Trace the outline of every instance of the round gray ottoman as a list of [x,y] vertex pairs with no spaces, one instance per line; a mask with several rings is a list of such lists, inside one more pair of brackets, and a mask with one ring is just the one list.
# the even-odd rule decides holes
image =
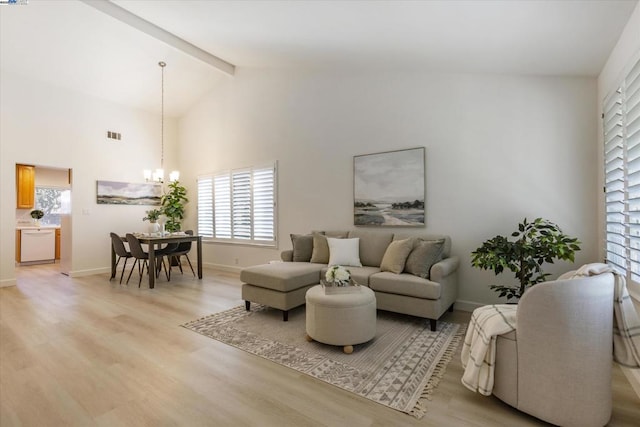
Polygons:
[[376,331],[376,301],[374,292],[366,286],[360,286],[358,290],[347,293],[339,293],[326,295],[322,286],[318,285],[309,289],[306,294],[306,331],[308,341],[315,340],[319,342],[332,345],[343,346],[343,351],[348,354],[353,353],[353,345],[366,342],[374,338]]

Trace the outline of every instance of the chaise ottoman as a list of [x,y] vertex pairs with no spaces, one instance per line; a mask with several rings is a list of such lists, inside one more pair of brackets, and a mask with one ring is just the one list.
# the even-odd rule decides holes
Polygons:
[[249,311],[251,302],[257,303],[282,310],[284,322],[288,320],[288,311],[305,303],[305,294],[309,288],[319,283],[320,270],[325,266],[321,264],[316,264],[305,262],[280,262],[249,267],[242,270],[240,278],[243,282],[242,289],[242,297],[245,301],[246,310]]

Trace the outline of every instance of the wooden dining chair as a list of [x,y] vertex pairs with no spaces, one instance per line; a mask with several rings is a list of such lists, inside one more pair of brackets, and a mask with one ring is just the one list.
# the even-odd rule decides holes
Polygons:
[[130,251],[127,250],[121,238],[118,234],[111,232],[110,235],[112,242],[113,249],[118,257],[115,266],[116,270],[120,260],[124,258],[124,262],[119,283],[122,284],[123,277],[126,267],[128,259],[133,257]]
[[[146,268],[148,273],[148,267],[149,253],[144,251],[140,242],[133,234],[127,233],[126,237],[132,255],[135,259],[134,264],[126,282],[127,284],[137,263],[140,278],[139,276],[139,288],[141,285],[142,277]],[[166,277],[169,281],[169,273],[163,259],[169,254],[163,250],[159,250],[155,252],[155,256],[161,261],[157,263],[156,271],[153,273],[158,277],[162,267],[164,267]]]

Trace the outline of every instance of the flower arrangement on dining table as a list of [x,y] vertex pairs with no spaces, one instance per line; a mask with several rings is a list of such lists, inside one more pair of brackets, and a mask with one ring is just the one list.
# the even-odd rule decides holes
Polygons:
[[351,274],[349,270],[342,266],[338,265],[330,266],[325,275],[325,280],[327,285],[332,286],[349,286],[351,281]]

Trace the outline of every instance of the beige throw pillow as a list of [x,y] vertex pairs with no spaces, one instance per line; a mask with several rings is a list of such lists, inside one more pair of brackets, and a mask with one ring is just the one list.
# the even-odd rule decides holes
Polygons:
[[441,259],[444,248],[444,240],[429,241],[419,240],[407,258],[404,271],[411,274],[422,278],[429,279],[430,277],[430,267]]
[[408,238],[408,239],[393,241],[389,244],[384,254],[380,267],[381,271],[386,271],[399,274],[404,270],[407,259],[413,248],[414,242],[414,238]]
[[306,235],[294,234],[290,234],[293,250],[292,261],[297,262],[309,262],[311,258],[313,249],[313,236],[310,234]]
[[[318,232],[314,231],[312,234],[313,238],[313,249],[311,258],[310,262],[315,263],[328,264],[329,260],[329,247],[327,241],[327,237],[324,232]],[[328,237],[343,238],[348,235],[345,233],[341,233],[327,232]]]
[[315,263],[327,264],[329,260],[329,249],[326,237],[322,234],[317,232],[312,233],[313,239],[313,247],[312,254],[310,262]]

